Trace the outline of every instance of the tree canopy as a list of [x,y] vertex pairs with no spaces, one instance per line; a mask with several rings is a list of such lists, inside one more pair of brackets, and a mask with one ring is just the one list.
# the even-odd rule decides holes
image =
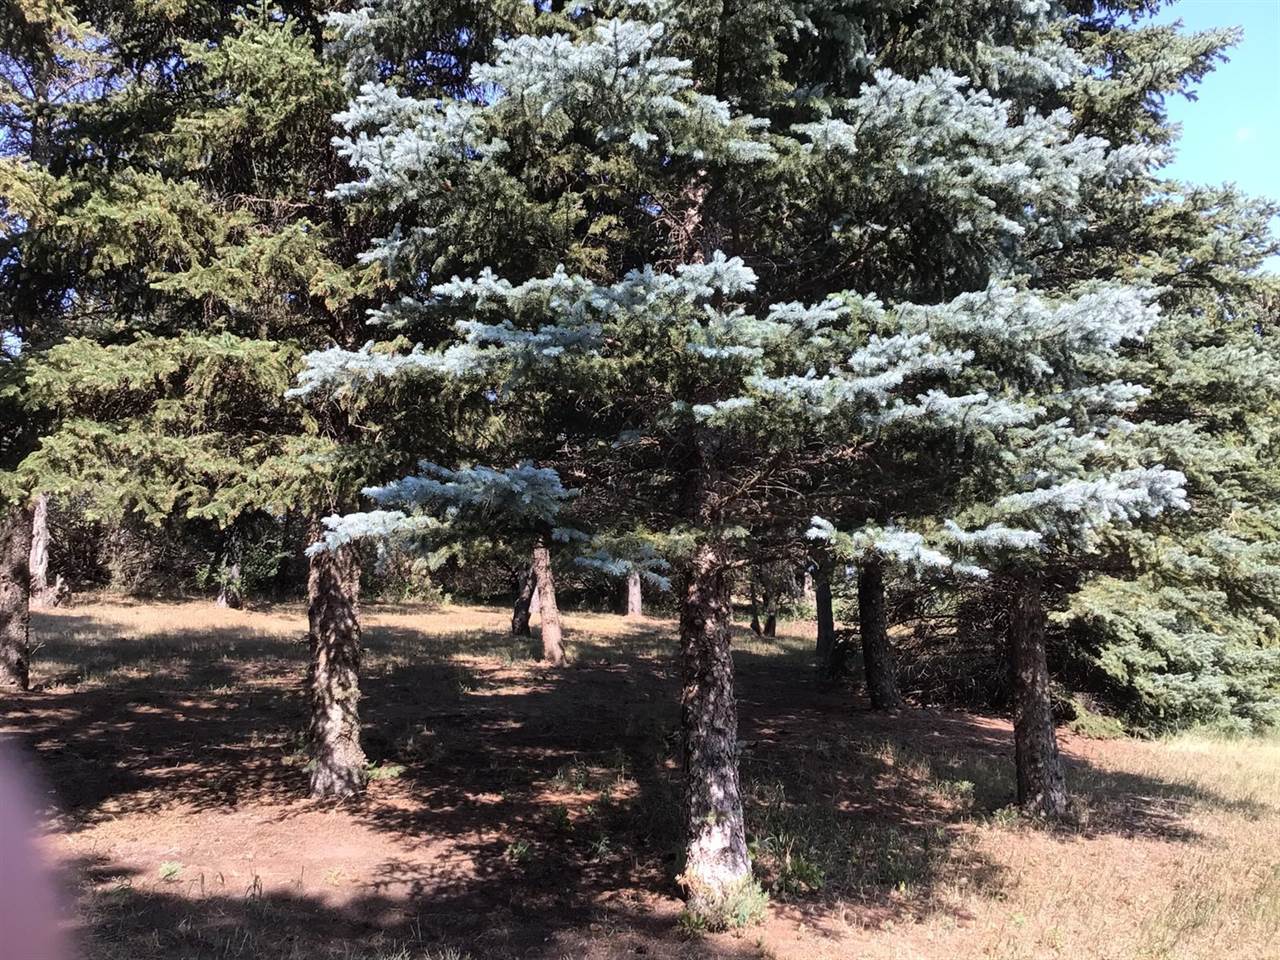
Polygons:
[[[886,591],[922,592],[1011,658],[1020,802],[1043,816],[1068,812],[1053,717],[1072,691],[1086,691],[1140,732],[1207,722],[1243,731],[1280,717],[1280,363],[1275,332],[1274,205],[1224,187],[1178,184],[1161,176],[1177,140],[1166,99],[1189,94],[1239,37],[1230,29],[1196,34],[1149,22],[1157,0],[884,0],[880,2],[604,0],[589,3],[423,0],[225,5],[10,1],[0,42],[0,490],[10,531],[33,493],[64,497],[92,520],[189,521],[232,533],[252,517],[302,518],[310,566],[313,793],[342,795],[360,789],[358,605],[363,548],[427,556],[432,571],[485,551],[533,558],[545,585],[555,562],[586,577],[641,578],[680,613],[686,842],[681,876],[694,914],[717,926],[758,908],[738,792],[731,628],[735,600],[802,567],[819,577],[817,620],[831,625],[832,589],[860,609],[862,634],[887,647]],[[898,706],[890,658],[877,668],[867,646],[868,685]]]

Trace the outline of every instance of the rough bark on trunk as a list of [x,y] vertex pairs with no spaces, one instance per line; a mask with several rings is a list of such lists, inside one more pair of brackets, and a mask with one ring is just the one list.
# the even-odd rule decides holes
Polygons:
[[32,512],[31,533],[31,543],[29,555],[30,579],[30,589],[33,594],[38,595],[46,593],[49,587],[48,576],[49,544],[48,513],[48,495],[41,494],[36,498]]
[[30,557],[32,526],[32,513],[22,504],[0,505],[0,689],[25,690],[29,688],[29,651]]
[[549,537],[543,535],[534,547],[533,560],[537,585],[538,607],[540,618],[540,629],[544,660],[558,666],[564,663],[561,623],[555,593],[555,586],[550,560]]
[[860,630],[868,695],[873,707],[878,710],[895,709],[903,705],[897,686],[892,650],[889,643],[885,605],[883,566],[880,561],[872,560],[864,563],[859,567],[858,584]]
[[723,560],[714,546],[704,544],[696,550],[682,600],[681,639],[683,685],[682,724],[685,783],[686,862],[682,880],[691,913],[714,916],[726,900],[751,880],[751,866],[746,840],[737,764],[737,715],[730,644],[731,596]]
[[537,578],[532,564],[520,578],[517,594],[514,602],[511,626],[511,635],[519,637],[531,637],[530,619],[533,612],[532,603],[536,595]]
[[628,575],[627,586],[627,593],[626,616],[632,619],[642,618],[643,614],[643,598],[640,572],[632,570]]
[[35,500],[32,511],[31,530],[31,543],[29,555],[30,586],[29,599],[29,608],[33,610],[58,606],[69,596],[69,591],[60,574],[51,585],[48,576],[50,535],[48,525],[48,495],[41,494]]
[[348,797],[364,789],[366,759],[361,746],[358,708],[361,643],[358,603],[360,568],[355,548],[347,546],[317,554],[311,558],[308,578],[310,663],[308,681],[310,705],[310,745],[312,764],[310,794],[313,798]]
[[1018,803],[1024,812],[1055,819],[1069,815],[1070,804],[1054,726],[1045,640],[1045,622],[1039,577],[1029,575],[1014,579],[1012,586],[1009,615],[1009,642],[1014,672],[1014,724]]
[[835,643],[835,631],[832,596],[829,574],[821,569],[814,579],[814,588],[817,628],[817,657],[822,673],[829,673],[832,655]]

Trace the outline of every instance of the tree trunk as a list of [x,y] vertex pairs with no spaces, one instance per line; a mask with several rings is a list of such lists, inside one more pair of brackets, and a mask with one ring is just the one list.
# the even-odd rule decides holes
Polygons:
[[536,616],[540,614],[541,610],[541,593],[537,586],[536,573],[536,569],[531,562],[531,571],[533,571],[534,583],[534,587],[530,602],[529,612],[531,616]]
[[750,628],[757,636],[762,635],[762,628],[759,616],[759,610],[757,594],[757,588],[755,574],[753,570],[749,580],[750,600],[750,611],[751,615]]
[[313,798],[348,797],[364,789],[366,759],[361,746],[358,708],[361,643],[358,603],[360,568],[355,548],[346,546],[319,553],[311,558],[308,578],[310,666],[308,680],[310,703],[310,744],[312,763],[310,794]]
[[234,561],[225,568],[221,585],[216,604],[220,607],[235,609],[241,609],[243,605],[243,598],[240,565],[238,561]]
[[32,514],[23,504],[0,505],[0,690],[26,690],[29,686],[29,647],[30,561],[32,530]]
[[511,635],[519,637],[531,637],[530,619],[532,612],[532,603],[536,595],[537,580],[535,571],[532,564],[520,578],[518,589],[513,608],[513,613],[511,625]]
[[831,586],[828,572],[820,569],[814,579],[814,588],[817,628],[817,647],[816,652],[820,670],[825,674],[830,673],[830,664],[835,642],[835,629]]
[[731,595],[722,557],[714,546],[704,544],[696,549],[683,598],[681,615],[682,689],[682,724],[685,783],[686,862],[681,881],[687,893],[690,912],[707,917],[717,916],[725,900],[751,881],[751,866],[747,847],[737,765],[737,716],[730,645]]
[[243,608],[243,592],[241,576],[241,546],[238,534],[234,528],[229,532],[226,542],[226,552],[223,556],[220,587],[215,605],[225,608],[238,609]]
[[550,562],[549,536],[542,535],[534,547],[533,562],[537,585],[536,591],[539,601],[540,629],[544,659],[557,666],[564,664],[561,623],[556,600],[554,580]]
[[32,512],[31,529],[31,542],[29,558],[30,581],[29,604],[30,610],[58,606],[69,593],[60,575],[51,585],[48,578],[49,550],[50,538],[48,524],[48,495],[41,494],[35,500]]
[[638,571],[633,570],[628,574],[627,585],[627,593],[626,616],[631,619],[637,619],[643,617],[643,600],[641,576]]
[[777,609],[776,596],[767,588],[763,593],[763,603],[765,614],[765,620],[761,635],[767,637],[775,637],[777,624]]
[[874,708],[879,710],[896,709],[903,705],[897,686],[892,652],[888,638],[882,561],[870,560],[860,565],[858,580],[860,630],[868,695]]
[[41,494],[36,498],[32,514],[31,533],[31,542],[29,558],[30,574],[30,588],[32,593],[38,596],[48,592],[49,585],[48,578],[49,543],[48,514],[48,495]]
[[1010,601],[1009,642],[1014,670],[1014,725],[1018,802],[1024,812],[1059,820],[1070,812],[1070,804],[1053,721],[1045,638],[1045,619],[1038,576],[1029,575],[1014,580]]

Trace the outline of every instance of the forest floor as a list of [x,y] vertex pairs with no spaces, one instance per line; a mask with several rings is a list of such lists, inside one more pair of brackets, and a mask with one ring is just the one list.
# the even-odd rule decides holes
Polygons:
[[35,616],[35,691],[0,702],[0,727],[32,750],[51,797],[45,844],[62,869],[75,906],[68,910],[90,960],[449,960],[655,958],[946,958],[1280,958],[1280,741],[1095,741],[1062,734],[1081,819],[1070,828],[1046,829],[1014,816],[1010,727],[1003,719],[930,709],[876,715],[854,691],[822,689],[814,682],[807,626],[784,625],[776,641],[737,635],[743,773],[753,852],[772,899],[766,922],[737,933],[697,936],[682,932],[673,877],[679,845],[678,692],[672,621],[587,614],[565,618],[572,664],[552,670],[532,659],[535,646],[505,634],[509,614],[499,609],[367,607],[363,719],[375,779],[361,801],[330,806],[300,799],[306,781],[301,742],[305,620],[297,606],[230,612],[205,603],[80,605]]

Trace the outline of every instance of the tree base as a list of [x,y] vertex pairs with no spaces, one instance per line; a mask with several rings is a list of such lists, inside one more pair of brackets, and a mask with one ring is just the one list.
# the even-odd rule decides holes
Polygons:
[[58,575],[53,584],[37,590],[33,589],[30,599],[30,609],[50,609],[69,605],[71,598],[70,588],[66,585],[61,575]]
[[686,891],[686,905],[680,916],[680,925],[689,932],[715,932],[746,927],[760,922],[764,919],[769,899],[768,895],[751,876],[726,884],[712,885],[691,877],[686,873],[677,880]]
[[1059,784],[1049,791],[1037,794],[1019,802],[1019,809],[1024,816],[1034,819],[1056,823],[1070,823],[1076,819],[1076,811],[1063,785]]
[[309,793],[310,799],[345,799],[362,794],[366,784],[366,758],[357,744],[347,744],[344,749],[340,748],[323,761],[317,760],[313,762],[310,780]]

